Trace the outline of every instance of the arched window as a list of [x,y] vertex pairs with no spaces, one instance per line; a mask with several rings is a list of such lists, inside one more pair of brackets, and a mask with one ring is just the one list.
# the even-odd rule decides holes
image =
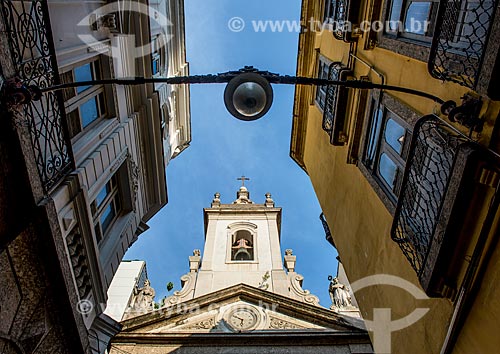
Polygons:
[[243,230],[239,230],[232,235],[231,252],[231,261],[250,261],[254,260],[254,248],[253,235],[249,231]]

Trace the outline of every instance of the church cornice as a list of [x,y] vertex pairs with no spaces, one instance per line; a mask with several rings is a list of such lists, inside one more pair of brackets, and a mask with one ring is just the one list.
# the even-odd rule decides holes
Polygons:
[[281,212],[282,208],[280,207],[268,207],[263,204],[220,204],[220,206],[213,207],[209,208],[204,208],[204,212],[230,212],[232,213],[240,211],[248,212],[250,210],[256,212]]
[[[324,308],[302,302],[280,295],[244,284],[239,284],[234,286],[224,289],[189,300],[182,303],[183,312],[189,315],[193,311],[198,311],[209,306],[216,304],[225,304],[237,301],[244,301],[258,305],[264,304],[270,307],[274,306],[279,313],[290,316],[322,326],[340,331],[366,332],[362,321],[358,319],[346,317]],[[180,319],[186,315],[180,315],[170,307],[166,307],[143,315],[126,320],[122,322],[123,328],[121,334],[122,335],[146,328],[152,329],[163,322],[167,319],[175,320]]]
[[[272,345],[273,347],[286,346],[326,346],[341,345],[364,344],[370,343],[367,332],[324,331],[298,330],[289,330],[273,330],[272,335],[267,331],[258,331],[234,333],[163,333],[159,334],[141,333],[129,333],[123,332],[114,337],[113,342],[121,344],[130,343],[139,344],[168,345],[181,345],[186,344],[191,346],[195,343],[201,347],[206,345],[211,347],[244,346],[255,346]],[[289,338],[293,335],[293,341]]]

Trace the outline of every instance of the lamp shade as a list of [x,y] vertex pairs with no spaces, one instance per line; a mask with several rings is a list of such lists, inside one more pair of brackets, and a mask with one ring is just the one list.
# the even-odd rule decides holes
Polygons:
[[228,111],[235,117],[241,120],[248,121],[252,121],[260,118],[266,114],[272,105],[273,97],[273,92],[270,83],[263,77],[256,73],[242,73],[230,80],[226,87],[224,94],[224,102]]

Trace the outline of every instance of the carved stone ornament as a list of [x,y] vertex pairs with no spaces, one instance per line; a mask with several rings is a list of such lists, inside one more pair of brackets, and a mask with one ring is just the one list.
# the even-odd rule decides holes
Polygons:
[[179,291],[174,291],[173,295],[163,300],[162,307],[168,307],[179,303],[193,298],[194,294],[194,289],[196,277],[196,273],[188,273],[179,278],[181,279],[182,289]]
[[275,203],[274,205],[274,200],[272,198],[271,193],[266,193],[265,196],[266,197],[265,201],[265,205],[268,207],[274,207]]
[[98,15],[91,15],[89,19],[91,29],[94,31],[100,31],[104,29],[107,29],[111,31],[111,32],[115,32],[117,29],[117,17],[115,13],[110,13],[112,14]]
[[127,153],[128,167],[130,182],[131,183],[132,197],[133,204],[135,210],[135,206],[137,195],[139,188],[139,181],[140,169],[138,166],[130,153]]
[[293,255],[293,250],[291,249],[286,249],[285,251],[285,255],[289,256]]
[[269,328],[272,329],[278,329],[282,330],[287,329],[302,329],[306,327],[304,327],[287,321],[274,317],[270,317],[270,321]]
[[319,298],[316,296],[310,293],[310,291],[302,289],[302,283],[304,278],[302,275],[294,273],[292,274],[289,273],[289,280],[291,285],[290,289],[293,295],[295,295],[300,301],[314,305],[319,306]]
[[270,276],[269,271],[267,271],[262,278],[262,280],[259,284],[258,287],[259,289],[268,290],[269,286],[270,285],[266,282],[269,280]]
[[195,249],[194,251],[193,249],[193,256],[201,256],[201,251],[199,249]]
[[215,327],[215,319],[213,318],[209,318],[211,319],[206,319],[195,323],[191,325],[186,325],[188,326],[181,328],[184,330],[209,330]]
[[237,199],[232,203],[235,204],[253,204],[253,201],[250,200],[249,192],[247,188],[245,186],[241,186],[239,190],[237,192]]
[[220,197],[221,196],[220,193],[216,192],[214,195],[214,197],[212,201],[212,207],[219,206],[220,206],[221,202]]
[[71,262],[73,273],[77,286],[78,294],[80,299],[86,299],[92,289],[90,272],[88,266],[84,243],[79,227],[77,225],[66,237],[66,242]]

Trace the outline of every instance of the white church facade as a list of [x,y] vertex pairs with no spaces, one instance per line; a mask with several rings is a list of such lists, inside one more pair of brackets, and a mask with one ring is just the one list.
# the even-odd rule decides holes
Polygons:
[[265,202],[261,204],[253,203],[246,187],[242,185],[237,193],[237,199],[231,204],[221,204],[220,195],[216,193],[210,208],[204,209],[205,232],[205,245],[203,255],[196,249],[189,258],[189,272],[181,277],[182,289],[163,301],[159,308],[131,308],[122,322],[123,329],[111,342],[110,353],[239,353],[373,353],[368,334],[361,319],[343,315],[338,312],[321,307],[317,297],[301,287],[303,277],[295,272],[295,258],[291,249],[282,255],[280,245],[281,208],[275,206],[270,194],[266,194]]

